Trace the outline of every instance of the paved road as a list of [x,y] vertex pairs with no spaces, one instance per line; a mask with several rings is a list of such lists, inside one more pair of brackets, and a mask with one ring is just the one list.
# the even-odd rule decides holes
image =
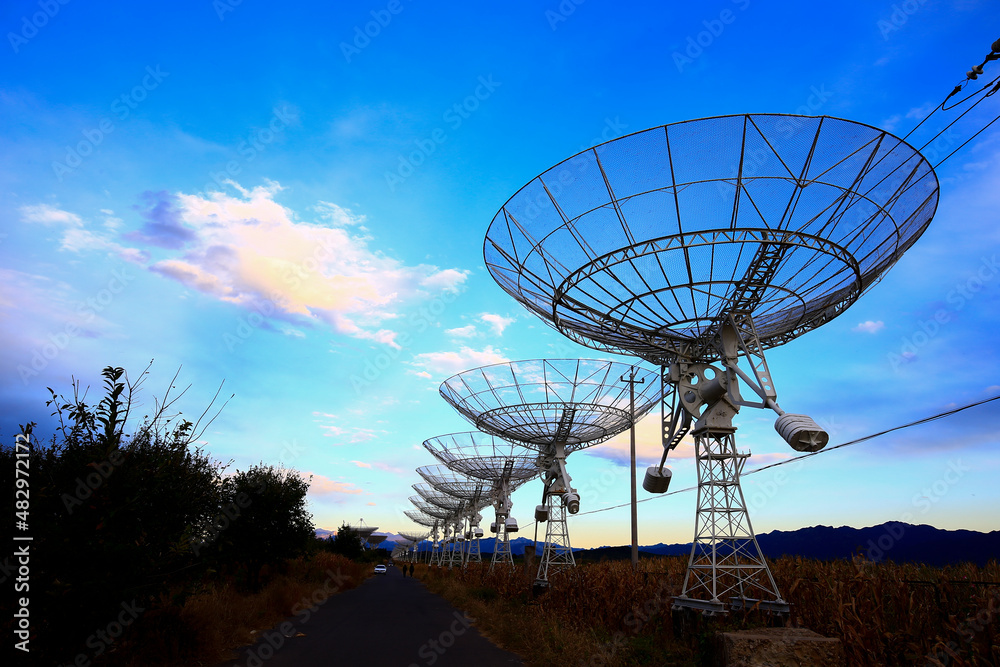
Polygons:
[[518,656],[497,647],[481,636],[470,619],[442,598],[429,592],[418,578],[403,577],[398,567],[389,567],[387,576],[375,575],[356,588],[331,596],[313,612],[304,610],[276,628],[262,633],[262,639],[255,646],[240,648],[240,658],[219,667],[315,667],[326,666],[447,667],[451,666],[504,667],[524,665]]

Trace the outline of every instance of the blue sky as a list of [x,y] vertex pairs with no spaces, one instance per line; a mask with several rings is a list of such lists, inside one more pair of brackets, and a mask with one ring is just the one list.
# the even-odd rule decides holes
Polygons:
[[[988,1],[846,2],[831,6],[749,0],[689,3],[538,2],[500,8],[398,1],[272,5],[248,1],[94,5],[51,2],[4,2],[0,76],[0,351],[2,436],[12,438],[25,420],[48,425],[45,386],[68,389],[71,375],[97,388],[101,367],[116,364],[137,373],[155,358],[145,400],[162,393],[176,369],[191,389],[182,402],[186,415],[200,413],[221,381],[235,398],[203,437],[208,452],[237,466],[276,461],[313,475],[310,502],[318,527],[360,520],[395,532],[413,528],[403,515],[418,466],[435,463],[419,443],[429,437],[471,429],[436,393],[440,382],[455,372],[493,362],[544,357],[600,357],[560,336],[504,294],[485,269],[481,250],[488,223],[507,198],[540,172],[594,143],[666,123],[733,112],[825,113],[904,133],[978,62],[997,38],[998,13]],[[834,444],[1000,393],[997,369],[1000,133],[993,126],[940,168],[941,200],[932,226],[883,281],[838,319],[768,355],[781,403],[788,411],[809,413],[830,430]],[[997,529],[998,409],[992,405],[746,479],[757,531],[822,524],[864,526],[904,518],[945,528]],[[628,501],[626,435],[569,459],[584,511]],[[690,492],[640,504],[640,542],[690,541],[695,497]],[[746,409],[737,418],[739,442],[754,453],[750,467],[791,456],[764,412]],[[573,518],[571,528],[575,547],[628,542],[627,508]],[[537,481],[516,492],[514,514],[526,525],[542,489]],[[639,425],[640,459],[658,458],[657,424],[652,416]],[[696,483],[688,446],[681,446],[674,470],[676,489]],[[963,139],[999,112],[991,99],[970,116]]]

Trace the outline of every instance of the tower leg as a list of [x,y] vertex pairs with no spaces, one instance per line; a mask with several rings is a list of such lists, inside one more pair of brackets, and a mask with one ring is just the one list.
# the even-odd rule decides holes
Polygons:
[[566,518],[566,510],[562,503],[561,497],[556,494],[549,494],[546,499],[549,511],[546,529],[546,539],[536,579],[535,585],[547,585],[550,574],[576,565],[571,546]]
[[490,568],[491,571],[498,562],[509,563],[512,567],[514,563],[510,543],[509,534],[506,529],[506,522],[498,520],[497,526],[498,531],[495,539],[495,546]]
[[681,595],[673,600],[673,609],[686,608],[699,610],[707,614],[726,613],[728,602],[731,609],[750,607],[786,614],[790,607],[782,598],[756,540],[739,481],[740,474],[748,454],[738,454],[733,431],[717,432],[708,431],[695,434],[697,466],[699,478],[695,534]]
[[469,541],[468,551],[466,560],[466,564],[473,562],[482,563],[481,554],[481,546],[479,537],[473,536]]

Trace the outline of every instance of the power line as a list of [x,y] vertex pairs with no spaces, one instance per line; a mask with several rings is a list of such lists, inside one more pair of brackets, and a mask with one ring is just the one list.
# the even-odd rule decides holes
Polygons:
[[[866,442],[890,433],[951,416],[958,413],[993,401],[1000,400],[1000,394],[986,399],[965,405],[921,419],[875,433],[812,453],[805,454],[761,467],[746,473],[744,477],[761,472],[768,469],[827,453],[842,448]],[[695,490],[698,486],[693,486],[638,500],[639,503],[646,502],[656,499]],[[577,514],[577,516],[602,512],[629,506],[630,502],[617,505],[596,509]],[[531,527],[531,523],[524,528]]]

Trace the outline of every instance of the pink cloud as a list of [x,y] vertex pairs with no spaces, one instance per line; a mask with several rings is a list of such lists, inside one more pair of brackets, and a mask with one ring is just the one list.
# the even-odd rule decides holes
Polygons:
[[422,353],[415,356],[413,365],[435,375],[451,375],[474,367],[505,362],[510,360],[490,345],[481,350],[477,350],[464,346],[457,352],[449,351]]
[[315,496],[328,496],[341,494],[352,495],[362,494],[362,490],[355,487],[354,483],[336,481],[315,473],[301,473],[302,478],[308,480],[311,475],[309,493]]
[[231,183],[238,192],[235,196],[220,192],[198,195],[158,193],[147,202],[146,227],[130,236],[136,243],[155,246],[170,253],[149,268],[162,276],[217,299],[292,322],[325,324],[338,333],[399,349],[396,332],[382,325],[399,317],[398,309],[407,303],[424,300],[438,293],[457,291],[466,279],[467,272],[428,265],[408,265],[369,246],[372,239],[364,233],[360,216],[328,202],[321,202],[318,222],[300,222],[295,212],[275,201],[282,187],[274,182],[248,190]]

